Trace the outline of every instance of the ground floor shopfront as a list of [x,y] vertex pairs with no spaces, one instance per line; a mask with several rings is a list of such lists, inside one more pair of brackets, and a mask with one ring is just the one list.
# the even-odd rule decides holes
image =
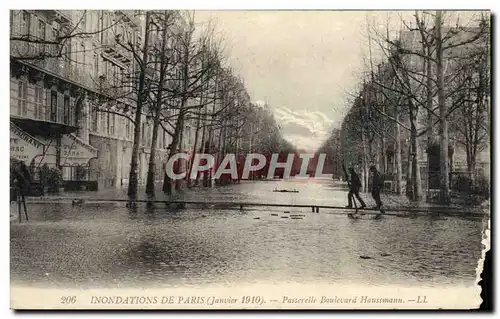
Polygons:
[[[99,187],[104,188],[122,187],[128,185],[131,164],[133,144],[132,141],[124,139],[106,137],[98,134],[90,133],[89,143],[97,149],[99,155],[96,160],[91,163],[90,168],[91,179],[98,181]],[[140,147],[138,155],[138,184],[143,186],[146,182],[150,156],[150,149],[145,147]],[[163,182],[163,175],[168,154],[166,149],[156,149],[155,162],[155,182]]]
[[[62,188],[66,190],[95,190],[105,188],[123,187],[128,184],[132,152],[132,142],[127,140],[107,137],[89,133],[88,143],[76,135],[77,128],[65,127],[51,123],[22,119],[11,119],[10,126],[10,157],[24,162],[30,169],[35,184],[44,184],[44,170],[59,168],[63,182]],[[146,182],[150,156],[150,148],[140,147],[138,157],[138,170],[139,184],[143,186]],[[164,172],[168,154],[165,149],[157,149],[155,157],[155,181],[159,183],[163,181]]]
[[76,135],[77,128],[61,124],[25,119],[11,118],[10,125],[10,157],[23,162],[29,167],[34,183],[44,186],[51,183],[56,178],[53,172],[59,169],[62,182],[61,188],[74,190],[97,189],[97,182],[90,177],[90,168],[92,164],[98,157],[98,151]]

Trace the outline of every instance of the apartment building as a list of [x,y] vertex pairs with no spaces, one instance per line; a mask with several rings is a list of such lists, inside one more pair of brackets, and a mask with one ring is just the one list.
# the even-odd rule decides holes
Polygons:
[[[480,46],[489,45],[482,40],[467,42],[482,30],[480,26],[474,26],[465,27],[457,32],[452,28],[443,25],[442,30],[444,40],[443,47],[454,46],[443,51],[445,84],[447,97],[445,102],[450,110],[455,107],[454,97],[449,93],[455,90],[450,83],[457,73],[456,61],[465,56]],[[422,184],[425,189],[439,188],[439,126],[435,125],[429,132],[418,140],[419,150],[419,161],[421,170]],[[449,128],[449,165],[452,176],[467,174],[467,156],[465,146],[456,139],[456,135],[450,123]],[[490,144],[488,140],[484,147],[477,155],[474,175],[489,178],[490,174]],[[421,34],[417,31],[403,31],[399,37],[404,48],[418,52],[422,52],[422,41]],[[424,60],[416,55],[408,55],[409,62],[413,69],[424,73]],[[428,111],[422,108],[418,114],[418,121],[422,130],[428,125]],[[475,93],[473,88],[462,87],[461,90],[473,98]],[[433,99],[433,108],[437,108],[437,97]],[[434,64],[432,70],[434,78],[436,70]],[[486,115],[484,126],[490,119]],[[427,135],[432,141],[428,146]],[[436,117],[431,115],[432,120],[437,121]],[[450,118],[450,122],[454,120]]]
[[[35,179],[40,178],[39,173],[42,166],[57,167],[62,170],[65,189],[95,189],[105,187],[119,187],[128,184],[134,127],[132,120],[135,116],[133,85],[116,85],[134,80],[128,75],[137,68],[131,52],[116,44],[116,39],[118,35],[137,48],[144,40],[144,16],[135,10],[116,11],[96,10],[12,10],[10,14],[10,62],[10,101],[11,157],[24,161],[33,171]],[[141,145],[139,155],[139,184],[145,183],[148,166],[152,133],[152,118],[144,112],[141,126]],[[157,142],[156,163],[156,180],[162,180],[167,149],[172,138],[160,128]],[[108,91],[113,87],[113,95]]]

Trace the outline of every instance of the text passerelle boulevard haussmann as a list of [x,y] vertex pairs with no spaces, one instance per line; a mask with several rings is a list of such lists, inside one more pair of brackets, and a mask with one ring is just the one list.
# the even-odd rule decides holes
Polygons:
[[280,301],[285,304],[359,304],[382,303],[404,303],[404,300],[401,298],[379,297],[359,296],[350,297],[328,296],[315,297],[313,296],[299,298],[293,297],[284,296]]

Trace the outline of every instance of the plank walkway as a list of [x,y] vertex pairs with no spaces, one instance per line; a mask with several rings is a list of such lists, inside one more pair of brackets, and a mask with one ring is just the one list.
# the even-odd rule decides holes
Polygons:
[[[234,207],[242,210],[246,207],[272,207],[295,208],[311,208],[311,213],[319,213],[320,209],[325,210],[342,210],[345,212],[335,212],[334,214],[347,214],[346,210],[353,214],[356,209],[350,209],[343,206],[320,205],[312,204],[295,204],[273,203],[244,202],[214,201],[201,201],[179,200],[157,200],[139,199],[131,201],[130,199],[94,199],[86,198],[76,205],[92,203],[117,203],[122,202],[127,203],[127,206],[137,203],[175,205],[179,208],[184,208],[188,205],[201,206],[205,208],[213,206],[217,206],[217,208],[230,208]],[[490,214],[486,209],[480,208],[476,210],[462,210],[462,208],[448,207],[439,207],[426,206],[424,207],[384,207],[385,215],[390,215],[399,216],[402,214],[392,214],[388,212],[421,213],[433,213],[474,216],[485,216]],[[381,213],[378,209],[372,208],[364,208],[357,211],[369,215],[373,215]],[[60,203],[61,199],[45,200],[42,203]],[[78,202],[81,199],[74,199]],[[68,197],[67,201],[72,199]],[[325,212],[331,214],[334,212]]]

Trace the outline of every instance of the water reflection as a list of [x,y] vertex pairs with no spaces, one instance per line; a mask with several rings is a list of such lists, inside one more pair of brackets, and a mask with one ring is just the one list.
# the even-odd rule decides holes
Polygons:
[[[437,218],[431,216],[414,218],[385,217],[379,220],[352,220],[343,215],[333,215],[321,210],[319,215],[306,208],[256,208],[250,209],[218,208],[211,205],[196,209],[173,209],[163,204],[125,208],[123,203],[75,207],[68,205],[31,205],[30,223],[11,223],[11,276],[13,282],[28,282],[32,285],[127,286],[180,286],[216,283],[234,284],[251,282],[352,283],[376,285],[389,284],[407,284],[432,285],[474,283],[476,263],[480,257],[483,221],[479,219],[469,220],[455,217]],[[290,203],[308,203],[317,198],[329,205],[343,205],[345,200],[345,190],[332,188],[328,183],[285,185],[277,188],[295,188],[299,190],[297,194],[271,193],[276,185],[270,183],[233,185],[216,191],[203,189],[183,196],[188,199],[267,201]],[[292,219],[299,214],[302,219]]]

